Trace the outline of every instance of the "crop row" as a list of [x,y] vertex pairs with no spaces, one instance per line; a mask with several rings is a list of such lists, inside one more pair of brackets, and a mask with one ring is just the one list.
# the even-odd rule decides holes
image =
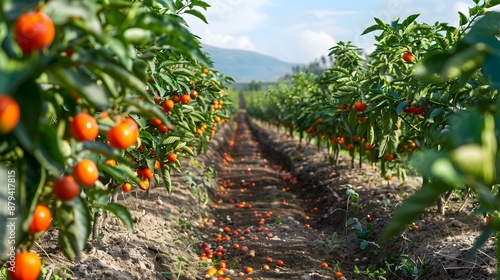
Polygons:
[[233,115],[236,109],[233,100],[236,95],[224,86],[232,80],[214,69],[209,56],[203,52],[197,37],[188,30],[184,15],[194,16],[206,22],[203,12],[210,6],[203,1],[80,1],[62,0],[56,1],[10,0],[1,2],[0,39],[3,43],[0,50],[0,169],[2,181],[0,220],[15,221],[13,227],[0,227],[0,259],[7,261],[11,279],[38,279],[41,267],[41,259],[29,250],[39,236],[50,227],[58,228],[60,249],[69,260],[77,259],[97,225],[100,211],[109,211],[118,217],[130,231],[134,222],[126,207],[113,198],[119,191],[128,192],[135,187],[147,192],[150,186],[163,187],[171,192],[170,172],[181,172],[181,159],[191,157],[206,150],[212,134]]
[[487,10],[500,3],[487,0],[483,2],[475,1],[468,14],[459,13],[460,21],[457,27],[439,21],[433,24],[417,23],[417,13],[404,19],[396,18],[387,24],[375,17],[375,24],[367,28],[362,35],[375,34],[375,50],[367,56],[350,42],[340,42],[329,50],[335,64],[318,75],[311,73],[296,73],[290,81],[283,81],[264,92],[245,92],[244,97],[248,112],[254,117],[285,130],[292,135],[317,143],[319,149],[327,151],[331,162],[335,163],[340,152],[345,150],[353,159],[366,160],[380,166],[381,175],[390,180],[393,174],[404,180],[408,168],[414,168],[423,178],[422,188],[418,190],[397,209],[383,236],[388,240],[417,219],[426,208],[437,202],[439,210],[444,214],[446,198],[453,192],[473,194],[481,204],[477,212],[489,217],[486,229],[474,249],[482,245],[490,235],[500,229],[494,218],[500,209],[497,186],[500,167],[497,145],[500,128],[498,89],[500,78],[497,65],[500,60],[499,26],[500,13]]

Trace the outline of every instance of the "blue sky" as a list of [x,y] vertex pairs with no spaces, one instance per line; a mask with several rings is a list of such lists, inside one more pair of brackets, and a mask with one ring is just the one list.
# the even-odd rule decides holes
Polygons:
[[359,36],[366,27],[374,24],[374,17],[381,18],[385,23],[397,16],[404,18],[411,14],[420,13],[419,22],[433,23],[437,21],[447,22],[456,25],[458,21],[458,11],[467,12],[467,7],[473,5],[472,0],[457,1],[443,0],[353,0],[349,1],[319,0],[306,1],[290,0],[205,0],[212,6],[205,14],[209,23],[208,25],[190,16],[185,16],[193,33],[201,37],[203,43],[223,48],[249,50],[272,56],[287,62],[298,63],[308,63],[322,56],[326,56],[329,48],[339,41],[353,41],[355,45],[369,50],[373,48],[373,35]]

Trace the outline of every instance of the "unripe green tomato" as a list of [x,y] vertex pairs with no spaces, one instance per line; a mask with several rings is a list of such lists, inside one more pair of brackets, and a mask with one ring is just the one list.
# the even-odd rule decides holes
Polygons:
[[129,28],[124,32],[124,36],[129,43],[142,47],[146,46],[150,41],[152,34],[152,32],[141,28]]

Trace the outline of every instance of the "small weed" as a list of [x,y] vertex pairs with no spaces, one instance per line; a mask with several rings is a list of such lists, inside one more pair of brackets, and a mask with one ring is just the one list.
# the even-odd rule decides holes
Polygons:
[[316,246],[320,249],[322,249],[325,253],[330,254],[335,250],[341,247],[339,242],[337,233],[335,231],[330,237],[326,237],[326,236],[316,241],[315,240]]

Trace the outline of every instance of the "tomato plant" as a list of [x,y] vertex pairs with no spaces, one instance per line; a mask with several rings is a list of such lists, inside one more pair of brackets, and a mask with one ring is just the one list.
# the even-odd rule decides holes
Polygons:
[[[213,68],[211,61],[203,51],[197,38],[187,28],[183,15],[195,16],[206,23],[203,12],[210,6],[202,0],[176,1],[62,1],[7,0],[0,2],[0,38],[3,42],[0,53],[0,173],[9,175],[9,188],[0,188],[0,199],[11,197],[9,207],[13,211],[0,210],[0,219],[18,218],[15,240],[15,251],[20,254],[29,250],[36,240],[27,233],[42,231],[48,225],[44,222],[33,222],[38,226],[31,226],[30,221],[39,221],[40,217],[37,205],[46,205],[53,215],[53,223],[58,230],[59,244],[64,255],[71,260],[76,259],[87,243],[93,228],[99,225],[99,211],[109,211],[118,217],[130,231],[133,225],[132,217],[125,206],[115,202],[113,198],[117,191],[130,192],[134,187],[143,190],[164,185],[167,192],[172,191],[170,172],[182,172],[182,159],[192,157],[206,150],[211,137],[235,112],[234,93],[225,93],[226,85],[233,81]],[[8,242],[9,234],[4,227],[0,231],[0,252],[2,261],[12,249]]]
[[[246,92],[244,96],[248,111],[252,116],[308,141],[312,141],[327,152],[332,163],[336,162],[340,151],[344,151],[351,156],[353,168],[356,157],[362,163],[363,159],[379,165],[382,177],[391,180],[395,177],[404,180],[409,162],[423,178],[422,187],[399,207],[385,232],[384,238],[388,240],[417,219],[424,210],[436,202],[440,213],[444,214],[446,198],[454,191],[463,189],[475,195],[481,206],[477,211],[485,215],[498,215],[498,137],[498,93],[500,73],[495,66],[500,62],[499,23],[500,13],[486,10],[500,3],[493,0],[475,1],[467,13],[459,12],[460,20],[457,27],[439,21],[433,24],[417,23],[418,13],[404,19],[396,18],[388,23],[376,18],[375,23],[364,30],[363,35],[372,34],[377,42],[374,52],[364,56],[361,49],[348,42],[340,42],[329,50],[335,64],[318,75],[298,72],[289,83],[279,83],[264,92]],[[475,249],[486,241],[500,227],[492,223],[478,239]]]

